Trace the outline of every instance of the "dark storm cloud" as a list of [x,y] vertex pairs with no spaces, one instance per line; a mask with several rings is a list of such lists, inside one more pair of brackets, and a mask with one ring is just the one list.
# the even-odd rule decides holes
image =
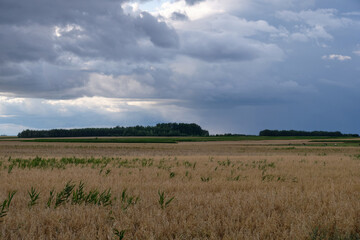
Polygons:
[[175,30],[170,29],[164,22],[158,22],[158,20],[148,13],[146,12],[142,12],[140,17],[136,19],[136,26],[143,30],[150,38],[151,41],[157,46],[167,48],[174,48],[178,47],[179,41],[178,37],[175,31]]
[[178,12],[173,12],[171,16],[171,19],[177,21],[184,21],[188,20],[188,16],[185,14]]
[[[70,2],[58,1],[49,2],[38,0],[30,0],[23,4],[18,0],[11,1],[1,1],[1,16],[0,43],[2,47],[0,51],[0,87],[2,92],[10,92],[21,96],[51,98],[74,98],[83,96],[141,97],[141,93],[148,97],[170,97],[178,94],[181,80],[185,76],[174,74],[167,64],[161,65],[164,61],[170,61],[181,55],[201,60],[207,63],[252,61],[267,55],[267,50],[271,52],[273,47],[254,40],[240,37],[235,34],[185,31],[179,36],[175,30],[160,19],[146,12],[137,11],[126,12],[121,5],[125,1],[74,1]],[[186,87],[195,89],[189,89],[187,98],[192,99],[192,92],[198,92],[202,87],[202,81],[206,83],[208,67],[198,73],[196,77],[200,81],[196,84],[190,79]],[[135,69],[143,67],[148,70],[141,74],[137,73]],[[156,70],[149,70],[154,63],[161,64]],[[176,17],[182,19],[187,16],[177,11]],[[216,75],[221,79],[225,72],[221,71]],[[227,81],[232,81],[237,77],[231,76]],[[138,89],[148,89],[143,91]]]
[[188,5],[194,5],[200,2],[204,1],[206,0],[185,0]]
[[55,65],[49,64],[45,62],[37,63],[23,65],[9,63],[0,66],[0,88],[2,92],[10,92],[21,96],[32,97],[39,97],[59,99],[73,97],[71,94],[74,89],[84,86],[84,82],[87,77],[87,73],[83,71],[67,69],[63,69]]
[[[68,32],[63,32],[56,42],[62,51],[70,52],[80,56],[95,58],[100,58],[112,60],[119,60],[128,59],[134,61],[158,61],[169,56],[166,51],[162,51],[161,48],[176,48],[178,44],[178,38],[177,33],[163,22],[159,22],[156,18],[143,11],[140,16],[132,17],[125,15],[117,16],[115,19],[106,17],[98,19],[95,23],[88,23],[81,26],[81,30],[74,29]],[[147,39],[151,40],[152,45],[143,45],[138,43]]]
[[50,27],[35,26],[31,28],[21,26],[1,25],[0,32],[0,43],[1,47],[0,54],[0,64],[10,61],[13,62],[32,61],[36,61],[42,59],[48,61],[52,61],[57,58],[57,54],[54,47],[49,31],[51,31]]
[[216,42],[205,42],[201,45],[189,45],[185,52],[188,55],[192,57],[201,59],[201,60],[213,62],[214,61],[239,61],[252,60],[258,57],[257,50],[255,49],[249,49],[244,46],[239,46],[223,45],[223,43],[214,41]]
[[60,1],[30,0],[26,1],[14,0],[0,0],[0,92],[9,92],[26,96],[57,98],[64,96],[71,96],[76,97],[80,86],[86,85],[90,73],[100,71],[88,66],[89,62],[101,61],[126,62],[158,62],[165,58],[171,58],[172,54],[161,49],[177,48],[179,43],[176,31],[163,22],[146,12],[138,13],[132,15],[124,13],[121,4],[126,1],[98,1],[92,0]]
[[254,46],[251,46],[251,40],[239,38],[223,35],[218,36],[210,35],[199,33],[190,32],[183,36],[183,50],[186,55],[206,61],[212,62],[217,61],[241,61],[252,60],[260,56],[260,52],[258,48]]
[[125,1],[121,0],[106,0],[102,1],[92,0],[83,0],[69,1],[55,0],[51,1],[43,0],[31,0],[27,1],[15,0],[0,0],[0,22],[3,24],[13,24],[18,25],[35,23],[43,25],[77,23],[81,23],[83,19],[92,19],[98,16],[110,15],[117,11],[121,10],[120,4]]
[[[156,18],[145,12],[141,16],[133,17],[126,15],[120,5],[122,1],[51,1],[51,2],[39,0],[21,1],[17,0],[7,1],[2,0],[0,4],[1,44],[2,48],[1,55],[1,60],[7,60],[6,58],[21,60],[34,60],[42,58],[52,58],[57,57],[55,51],[68,51],[81,56],[90,57],[123,58],[134,56],[145,59],[149,58],[153,60],[158,55],[158,51],[152,56],[150,52],[140,48],[137,43],[141,38],[148,38],[156,47],[177,47],[177,33],[163,22],[159,22]],[[62,29],[60,38],[56,38],[53,31],[55,27]]]

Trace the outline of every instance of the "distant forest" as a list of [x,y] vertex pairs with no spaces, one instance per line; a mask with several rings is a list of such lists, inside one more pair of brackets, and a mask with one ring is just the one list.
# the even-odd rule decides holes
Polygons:
[[98,137],[105,136],[209,136],[209,132],[207,130],[203,130],[200,126],[194,123],[189,124],[185,123],[161,123],[154,126],[145,126],[123,127],[117,126],[113,128],[94,128],[72,129],[63,129],[41,130],[25,130],[19,133],[17,137],[24,138],[34,138],[57,137],[89,137],[94,136]]
[[268,129],[260,131],[259,136],[315,136],[334,137],[359,137],[359,135],[357,134],[344,134],[338,131],[334,132],[320,131],[306,131],[286,130],[269,130]]

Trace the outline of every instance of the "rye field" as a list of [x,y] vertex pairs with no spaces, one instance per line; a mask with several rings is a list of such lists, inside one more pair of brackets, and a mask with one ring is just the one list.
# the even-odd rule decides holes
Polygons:
[[335,141],[325,142],[314,142],[305,139],[261,140],[161,143],[85,142],[26,142],[3,139],[0,143],[0,239],[282,239],[360,239],[360,147],[357,141],[347,144]]

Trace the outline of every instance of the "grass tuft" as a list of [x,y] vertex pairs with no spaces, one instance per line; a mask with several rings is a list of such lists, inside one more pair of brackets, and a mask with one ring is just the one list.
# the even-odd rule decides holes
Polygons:
[[17,191],[13,191],[8,193],[8,198],[5,200],[3,202],[0,206],[0,222],[3,222],[3,219],[7,214],[8,213],[11,202],[16,192]]
[[30,208],[35,205],[36,205],[39,198],[40,192],[37,192],[35,188],[33,187],[32,186],[30,191],[28,191],[29,198],[30,196],[30,202],[29,200],[28,207]]
[[159,201],[158,201],[161,208],[161,209],[165,209],[174,199],[175,198],[174,196],[167,200],[166,199],[164,190],[163,192],[160,192],[160,189],[158,192],[159,197]]

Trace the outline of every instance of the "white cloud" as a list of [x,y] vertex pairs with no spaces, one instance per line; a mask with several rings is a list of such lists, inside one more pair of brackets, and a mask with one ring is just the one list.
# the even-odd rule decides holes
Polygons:
[[356,51],[353,51],[353,53],[359,56],[360,56],[360,50]]
[[202,32],[209,32],[221,34],[224,33],[230,33],[235,34],[239,36],[245,37],[249,37],[261,34],[279,34],[285,30],[283,29],[279,29],[274,26],[270,25],[267,21],[263,20],[257,20],[253,21],[249,20],[225,13],[226,14],[217,14],[210,17],[200,19],[188,22],[181,23],[180,29],[183,31]]
[[354,21],[349,18],[339,17],[338,11],[335,9],[319,9],[315,10],[309,10],[297,12],[293,11],[286,10],[277,12],[276,15],[278,18],[284,20],[288,22],[294,22],[298,24],[293,25],[293,33],[289,35],[294,40],[305,42],[309,40],[309,39],[313,39],[317,41],[321,39],[326,40],[332,40],[333,36],[329,32],[335,29],[347,27],[355,23]]
[[343,27],[352,24],[353,22],[351,19],[347,18],[338,17],[338,11],[335,9],[319,9],[315,10],[309,10],[297,12],[285,10],[286,11],[279,11],[276,16],[283,20],[290,21],[301,22],[305,23],[310,26],[314,27],[318,26],[336,28]]
[[153,85],[155,80],[153,78],[150,74],[143,74],[123,75],[116,77],[109,75],[95,73],[90,75],[89,82],[87,86],[87,92],[95,96],[101,96],[124,97],[130,97],[134,98],[138,97],[142,97],[146,98],[154,95],[155,91]]
[[292,40],[303,42],[306,42],[312,39],[315,40],[322,39],[326,40],[330,40],[333,39],[333,36],[328,33],[324,28],[323,26],[317,26],[313,27],[309,27],[311,28],[303,27],[297,32],[295,32],[290,35]]
[[349,60],[353,59],[349,56],[340,55],[336,54],[331,54],[329,55],[325,55],[321,58],[324,60],[334,60],[343,61]]
[[303,42],[307,42],[309,39],[309,37],[304,33],[297,32],[292,34],[291,35],[291,39],[297,41]]

